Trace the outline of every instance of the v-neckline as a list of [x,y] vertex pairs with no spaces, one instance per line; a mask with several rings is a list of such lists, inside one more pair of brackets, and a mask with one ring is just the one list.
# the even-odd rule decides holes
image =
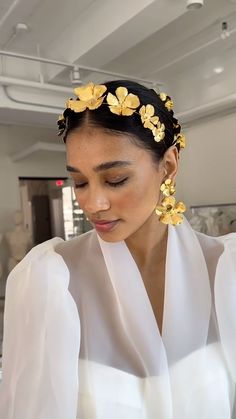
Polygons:
[[141,271],[139,268],[134,256],[133,255],[126,242],[124,240],[124,243],[127,249],[127,252],[129,252],[130,256],[135,264],[140,274],[140,277],[143,283],[144,287],[144,292],[146,292],[146,295],[150,305],[150,307],[157,325],[158,331],[161,337],[162,337],[163,324],[164,317],[165,301],[165,295],[166,267],[166,259],[168,243],[169,226],[167,224],[167,227],[164,238],[165,243],[166,247],[165,256],[164,254],[163,263],[164,267],[163,268],[163,280],[164,284],[163,289],[164,287],[162,294],[163,298],[162,302],[161,319],[161,327],[160,327],[158,318],[156,318],[155,311],[153,307],[152,303],[147,287],[147,283],[145,279],[145,276],[143,276]]
[[[208,332],[211,308],[211,293],[208,272],[205,259],[200,245],[195,233],[185,219],[183,224],[176,227],[168,226],[168,233],[165,269],[165,283],[162,328],[161,334],[141,275],[134,259],[125,242],[108,243],[98,237],[110,278],[123,310],[129,314],[130,320],[126,319],[132,336],[132,328],[135,323],[140,325],[139,335],[136,344],[145,347],[146,352],[151,354],[149,349],[151,345],[158,345],[164,349],[170,362],[174,362],[206,343]],[[147,328],[141,328],[144,322]],[[136,299],[131,297],[136,295]]]

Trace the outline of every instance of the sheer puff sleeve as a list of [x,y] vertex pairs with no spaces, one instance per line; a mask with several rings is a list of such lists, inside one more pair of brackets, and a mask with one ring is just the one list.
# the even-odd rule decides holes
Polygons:
[[233,379],[236,383],[236,234],[233,233],[220,238],[222,239],[224,246],[224,251],[220,258],[217,266],[215,282],[215,301],[217,318],[222,346],[229,369]]
[[10,274],[7,282],[5,312],[4,317],[3,374],[0,390],[0,417],[6,419],[75,419],[77,411],[78,389],[78,364],[80,341],[80,326],[79,317],[76,305],[68,290],[69,272],[61,256],[54,251],[54,247],[62,240],[55,238],[32,249]]

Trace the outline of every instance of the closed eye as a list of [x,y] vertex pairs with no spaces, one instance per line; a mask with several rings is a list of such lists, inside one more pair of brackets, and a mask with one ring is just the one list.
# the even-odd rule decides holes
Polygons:
[[[106,181],[106,185],[107,184],[111,187],[115,188],[116,187],[122,186],[128,179],[128,177],[125,178],[119,181],[114,182]],[[75,187],[76,189],[80,189],[84,188],[87,184],[87,182],[82,182],[84,183],[75,183]]]
[[107,181],[107,184],[112,187],[118,187],[123,185],[128,179],[127,177],[119,181],[115,182],[111,182]]
[[80,188],[84,188],[87,184],[87,182],[82,183],[78,184],[76,183],[74,184],[75,188],[76,189]]

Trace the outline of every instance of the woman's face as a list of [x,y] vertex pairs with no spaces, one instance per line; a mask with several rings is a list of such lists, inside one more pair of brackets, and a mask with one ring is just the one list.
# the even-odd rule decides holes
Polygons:
[[125,240],[139,230],[153,215],[158,219],[154,211],[156,205],[159,199],[159,189],[164,177],[163,169],[154,162],[150,152],[139,147],[130,141],[129,137],[125,135],[112,135],[96,128],[83,128],[70,134],[67,139],[67,168],[73,178],[76,198],[81,208],[103,240],[113,242]]

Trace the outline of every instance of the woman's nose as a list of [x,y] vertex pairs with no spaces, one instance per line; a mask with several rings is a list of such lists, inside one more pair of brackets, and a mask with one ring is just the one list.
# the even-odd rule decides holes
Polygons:
[[110,207],[110,203],[107,197],[103,193],[96,191],[98,192],[93,191],[95,192],[91,192],[87,199],[85,203],[84,208],[86,212],[91,214],[95,213],[99,211],[104,211],[109,209]]

